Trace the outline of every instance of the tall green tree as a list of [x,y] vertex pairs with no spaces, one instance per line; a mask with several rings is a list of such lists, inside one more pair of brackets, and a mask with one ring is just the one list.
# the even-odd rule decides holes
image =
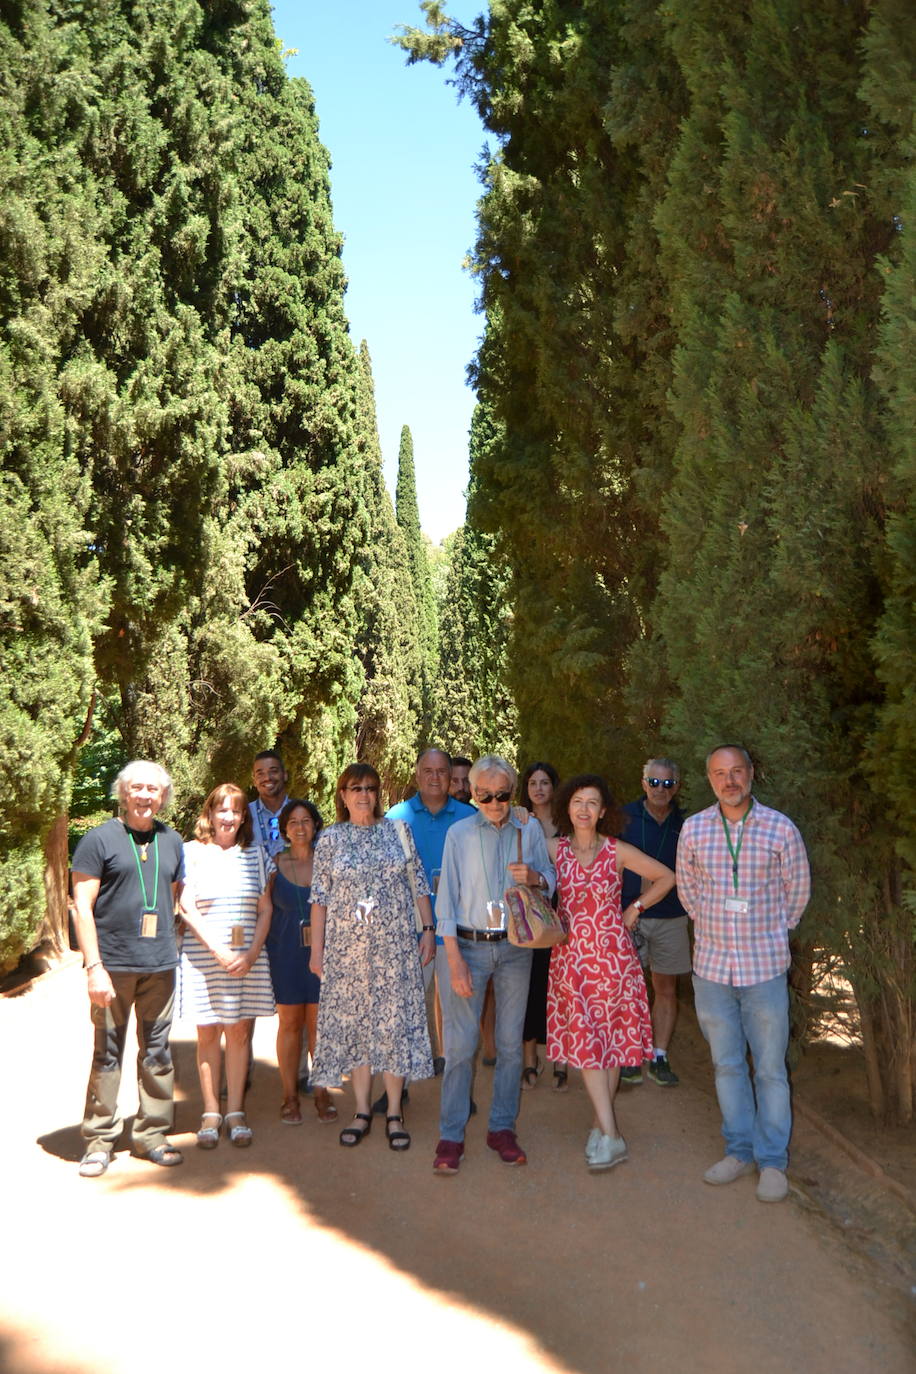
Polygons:
[[433,689],[437,670],[437,649],[438,631],[429,557],[420,522],[416,488],[416,478],[412,435],[406,424],[401,431],[395,499],[396,518],[404,538],[417,612],[417,637],[420,649],[421,693],[420,733],[425,736],[430,728]]
[[366,537],[357,558],[362,576],[356,592],[360,623],[356,644],[365,679],[358,705],[356,756],[378,768],[387,795],[396,796],[409,780],[418,746],[418,731],[422,708],[422,662],[419,635],[419,615],[404,531],[400,528],[384,481],[369,350],[364,340],[360,350],[359,400],[358,406]]

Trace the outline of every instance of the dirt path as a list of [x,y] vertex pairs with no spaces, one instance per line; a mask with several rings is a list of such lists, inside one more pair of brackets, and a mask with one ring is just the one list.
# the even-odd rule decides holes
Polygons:
[[[857,1259],[800,1193],[775,1208],[756,1203],[753,1178],[713,1191],[700,1177],[719,1152],[718,1117],[705,1066],[688,1058],[681,1088],[665,1092],[648,1083],[621,1096],[620,1115],[631,1161],[603,1176],[589,1176],[581,1154],[591,1115],[579,1081],[564,1098],[549,1091],[546,1077],[524,1098],[519,1134],[531,1157],[528,1169],[508,1170],[483,1146],[484,1122],[472,1121],[465,1164],[456,1179],[435,1178],[429,1165],[436,1136],[437,1085],[419,1084],[411,1091],[412,1150],[402,1158],[388,1152],[378,1121],[368,1141],[350,1153],[339,1149],[336,1130],[309,1117],[299,1130],[280,1125],[272,1024],[259,1025],[249,1117],[256,1134],[251,1151],[198,1152],[191,1143],[198,1112],[191,1027],[179,1027],[175,1040],[182,1089],[175,1140],[187,1149],[183,1168],[163,1171],[120,1154],[102,1181],[80,1180],[74,1167],[90,1046],[83,973],[74,967],[47,977],[22,996],[0,1002],[0,1057],[16,1119],[6,1124],[0,1369],[13,1374],[162,1374],[163,1369],[234,1372],[286,1367],[416,1372],[565,1370],[588,1374],[669,1367],[681,1374],[803,1371],[807,1374],[913,1374],[915,1360],[904,1298]],[[479,1070],[476,1094],[489,1102],[488,1070]]]

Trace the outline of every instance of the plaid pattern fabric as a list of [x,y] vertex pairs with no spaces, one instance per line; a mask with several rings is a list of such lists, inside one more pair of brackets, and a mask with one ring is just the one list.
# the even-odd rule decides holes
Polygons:
[[[680,899],[695,924],[694,972],[712,982],[746,987],[777,977],[790,967],[788,931],[797,925],[810,897],[810,874],[805,846],[797,827],[784,815],[755,801],[745,820],[738,869],[738,897],[749,902],[746,916],[726,909],[726,902],[734,896],[732,859],[724,833],[721,813],[717,804],[685,820],[677,853],[677,887]],[[732,846],[737,848],[742,829],[740,823],[729,823]]]

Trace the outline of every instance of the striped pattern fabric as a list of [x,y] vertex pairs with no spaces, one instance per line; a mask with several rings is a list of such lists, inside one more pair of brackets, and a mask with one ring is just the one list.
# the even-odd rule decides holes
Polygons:
[[[224,851],[217,844],[186,843],[185,848],[186,880],[214,942],[230,946],[233,924],[243,925],[245,948],[250,945],[255,931],[257,902],[273,866],[255,845],[243,850],[238,845]],[[266,950],[262,950],[249,973],[241,978],[228,975],[211,952],[187,926],[183,938],[178,984],[178,1017],[198,1025],[230,1023],[259,1016],[272,1016],[276,1010]]]
[[[732,864],[718,803],[684,821],[677,853],[677,889],[681,901],[695,924],[694,972],[708,981],[742,987],[765,982],[785,972],[790,964],[788,932],[798,924],[810,896],[810,873],[804,842],[794,823],[783,814],[755,801],[745,820],[738,867],[738,898],[748,901],[747,915],[727,909],[726,903],[735,896]],[[738,848],[742,822],[728,823],[733,848]]]

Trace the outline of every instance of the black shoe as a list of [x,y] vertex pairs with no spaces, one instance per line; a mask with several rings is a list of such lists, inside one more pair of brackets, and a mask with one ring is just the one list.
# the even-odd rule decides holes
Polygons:
[[[375,1115],[387,1115],[388,1107],[388,1102],[387,1093],[383,1093],[371,1106],[371,1112]],[[406,1087],[402,1090],[401,1099],[401,1105],[410,1102],[409,1093]]]
[[621,1068],[619,1080],[620,1086],[630,1086],[641,1085],[643,1081],[642,1068],[639,1066],[627,1066]]
[[678,1085],[680,1079],[671,1069],[666,1055],[662,1055],[650,1062],[647,1069],[648,1077],[657,1084],[665,1087]]

